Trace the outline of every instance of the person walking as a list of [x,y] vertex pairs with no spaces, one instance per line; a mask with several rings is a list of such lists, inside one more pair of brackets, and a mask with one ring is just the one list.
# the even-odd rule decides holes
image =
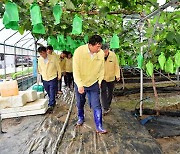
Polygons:
[[73,79],[73,70],[72,66],[73,68],[72,64],[73,58],[72,59],[72,55],[69,51],[66,61],[66,69],[67,81],[67,85],[70,89],[72,85],[74,88]]
[[[49,45],[48,47],[47,45],[47,51],[48,55],[56,56],[55,57],[57,62],[58,60],[59,62],[59,55],[54,52],[53,46]],[[62,80],[60,79],[61,80],[57,80],[57,85],[56,94],[56,98],[58,98],[58,94],[57,96],[58,92],[58,84],[59,82],[58,81]],[[62,69],[61,65],[60,66]]]
[[59,62],[61,69],[62,73],[61,71],[61,78],[58,82],[58,94],[62,94],[63,93],[62,90],[62,77],[66,75],[66,54],[63,52],[62,52],[59,57]]
[[48,95],[49,99],[49,104],[48,104],[50,112],[54,107],[56,102],[55,97],[57,90],[57,80],[60,80],[61,76],[61,68],[58,61],[57,61],[55,56],[48,54],[47,55],[47,51],[45,47],[42,46],[38,48],[38,52],[40,55],[40,56],[38,60],[38,71],[42,76],[43,81],[43,85]]
[[118,82],[120,79],[120,70],[117,57],[116,57],[115,53],[109,50],[109,46],[108,44],[104,44],[102,47],[102,48],[104,52],[104,56],[105,63],[104,67],[105,71],[104,78],[101,85],[101,98],[103,109],[103,114],[106,115],[111,110],[110,107],[112,100],[114,85],[115,78]]
[[57,60],[59,57],[54,51],[53,47],[50,45],[48,46],[47,47],[47,52],[48,54],[56,56]]
[[75,85],[75,90],[77,105],[78,118],[77,125],[79,126],[83,124],[85,119],[84,118],[84,107],[86,100],[86,94],[87,94],[89,102],[90,108],[94,109],[93,110],[94,116],[94,121],[96,126],[96,130],[97,132],[103,134],[108,132],[103,128],[102,123],[102,111],[100,101],[100,89],[101,83],[104,77],[104,54],[102,50],[101,49],[103,39],[98,35],[93,35],[89,40],[88,44],[84,45],[81,46],[76,49],[73,56],[73,73]]

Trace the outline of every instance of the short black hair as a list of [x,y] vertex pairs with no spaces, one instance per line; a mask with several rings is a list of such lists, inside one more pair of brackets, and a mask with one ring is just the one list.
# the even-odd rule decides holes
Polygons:
[[109,48],[109,44],[105,43],[107,44],[103,44],[102,46],[102,50],[108,50]]
[[103,40],[101,36],[97,35],[92,35],[94,36],[91,36],[88,43],[92,45],[101,44],[102,44]]
[[47,50],[53,50],[53,46],[49,45],[48,47],[47,45]]
[[40,53],[44,51],[45,53],[46,51],[46,47],[42,46],[41,45],[38,49],[39,54]]
[[67,52],[67,55],[71,54],[69,55],[73,56],[71,52]]
[[62,51],[64,55],[65,53],[66,57],[68,55],[68,51],[64,50],[65,51]]

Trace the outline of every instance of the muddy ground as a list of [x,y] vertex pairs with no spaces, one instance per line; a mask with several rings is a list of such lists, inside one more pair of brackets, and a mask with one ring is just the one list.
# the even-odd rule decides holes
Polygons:
[[[122,90],[122,83],[116,84],[116,89],[112,104],[112,110],[108,115],[103,117],[104,127],[108,130],[108,134],[104,135],[100,135],[96,133],[91,109],[86,105],[85,109],[86,111],[85,122],[83,126],[79,127],[75,126],[77,120],[75,102],[73,102],[71,112],[69,112],[72,101],[73,92],[65,91],[67,93],[57,100],[58,104],[52,114],[48,114],[35,116],[22,117],[18,118],[6,119],[2,121],[3,131],[8,132],[0,135],[0,154],[21,154],[32,153],[39,154],[43,153],[48,154],[56,152],[59,153],[93,153],[103,153],[141,154],[159,154],[163,153],[168,154],[180,153],[180,137],[178,136],[158,138],[153,138],[147,128],[141,125],[137,119],[129,112],[134,110],[139,101],[139,83],[125,83],[125,90]],[[160,107],[161,110],[170,111],[178,111],[180,108],[180,91],[170,82],[165,81],[157,83],[157,87],[168,87],[170,91],[165,91],[161,89],[158,91]],[[144,97],[148,97],[148,99],[144,101],[144,108],[154,109],[154,96],[151,87],[151,83],[144,83],[145,90]],[[69,117],[67,125],[65,125],[68,113],[71,113]],[[63,134],[62,128],[66,128]]]
[[[157,89],[158,93],[160,110],[164,112],[170,112],[174,113],[178,112],[177,117],[174,118],[176,118],[180,117],[180,88],[176,86],[175,85],[175,84],[169,81],[163,81],[159,82],[156,82]],[[133,83],[133,80],[132,83],[125,83],[125,92],[121,93],[123,92],[118,93],[119,89],[122,89],[122,83],[118,84],[116,84],[116,89],[115,93],[114,102],[112,103],[112,107],[115,108],[119,108],[123,110],[130,111],[131,111],[135,110],[135,106],[139,102],[140,94],[138,93],[139,89],[139,83]],[[166,154],[179,154],[180,152],[180,129],[179,125],[176,129],[179,135],[177,136],[168,137],[156,138],[156,140],[160,145],[162,149],[162,151]],[[142,97],[147,98],[143,103],[143,108],[149,109],[153,110],[155,106],[154,102],[155,102],[151,81],[149,79],[149,82],[145,83],[144,84],[144,93]],[[141,118],[147,117],[147,115],[145,115]],[[171,129],[168,130],[171,131]]]
[[[2,121],[3,131],[8,132],[0,135],[0,152],[3,154],[24,154],[28,153],[39,154],[64,153],[68,154],[75,153],[93,153],[103,154],[105,153],[109,154],[113,153],[132,154],[136,153],[139,154],[149,153],[156,154],[161,154],[162,152],[161,148],[154,138],[149,134],[145,127],[144,127],[138,122],[136,118],[132,116],[130,112],[122,110],[118,108],[112,108],[112,112],[108,115],[103,117],[104,127],[108,130],[108,134],[96,134],[93,118],[92,112],[88,105],[85,106],[85,122],[83,126],[77,127],[76,124],[77,119],[76,114],[76,109],[75,102],[72,102],[72,100],[65,96],[63,96],[67,99],[61,98],[59,99],[55,109],[52,114],[48,114],[44,115],[23,117],[19,118],[7,119]],[[65,122],[70,114],[67,125],[64,127]],[[66,128],[64,132],[63,136],[61,135],[63,128]],[[69,96],[74,94],[71,92],[69,92]],[[70,110],[70,106],[72,106],[72,110]]]

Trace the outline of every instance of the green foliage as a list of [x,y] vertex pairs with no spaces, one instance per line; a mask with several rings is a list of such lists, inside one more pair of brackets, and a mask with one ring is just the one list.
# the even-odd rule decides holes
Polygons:
[[162,54],[158,57],[158,61],[160,65],[161,70],[164,70],[164,65],[166,61],[166,59],[163,52],[160,53]]
[[118,54],[116,54],[116,56],[118,60],[119,65],[121,65],[120,60],[120,58]]
[[26,75],[33,72],[33,68],[28,68],[30,69],[27,69],[23,71],[21,71],[11,74],[12,79],[16,79],[16,78],[21,76]]
[[4,4],[1,0],[0,2],[0,17],[2,17],[5,11],[3,4],[4,6]]
[[[139,29],[136,28],[129,30],[130,26],[135,22],[131,19],[127,25],[122,24],[125,14],[132,14],[147,15],[153,10],[158,8],[157,0],[114,0],[106,1],[98,0],[94,1],[90,0],[46,0],[48,1],[37,0],[37,4],[39,5],[41,13],[42,21],[43,25],[38,25],[37,23],[37,30],[42,29],[44,24],[44,30],[47,34],[33,34],[37,39],[42,38],[46,40],[53,35],[55,42],[53,45],[57,50],[69,50],[73,53],[74,49],[88,41],[88,37],[94,34],[100,34],[107,42],[111,42],[112,34],[118,34],[115,38],[119,37],[118,41],[113,41],[117,43],[112,48],[117,48],[116,52],[119,56],[120,62],[122,65],[141,66],[140,68],[147,70],[146,63],[149,69],[148,73],[151,75],[152,69],[164,69],[166,64],[166,69],[169,72],[174,72],[174,67],[179,66],[179,57],[177,53],[180,49],[180,35],[179,31],[180,27],[180,11],[172,12],[161,12],[160,16],[155,16],[145,21],[143,30],[144,36],[143,43],[140,43],[139,36]],[[13,0],[18,5],[19,17],[19,31],[22,35],[25,30],[33,31],[33,26],[31,26],[30,12],[29,8],[35,0]],[[82,32],[78,31],[77,35],[72,34],[73,26],[72,27],[74,16],[77,15],[82,17],[83,25]],[[53,18],[53,8],[57,3],[62,9],[62,15],[58,13],[57,17]],[[143,47],[143,66],[141,62],[138,64],[137,59],[142,45]],[[0,12],[1,18],[4,13],[4,6],[5,0],[0,2]],[[119,13],[120,11],[124,11],[124,13]],[[168,59],[168,62],[165,60]],[[172,68],[173,63],[173,70]]]
[[[157,20],[156,16],[147,23],[148,27],[149,28],[144,27],[145,32],[146,31],[145,35],[146,39],[144,39],[143,44],[144,44],[143,48],[144,58],[145,58],[146,70],[147,74],[150,75],[150,71],[147,70],[147,65],[149,68],[149,70],[152,70],[152,65],[153,63],[153,68],[158,69],[164,70],[169,73],[174,73],[175,71],[175,65],[177,68],[175,61],[176,54],[179,49],[179,30],[180,22],[177,22],[178,17],[179,17],[177,12],[170,13],[166,13],[162,12],[160,16],[159,23],[158,21],[157,28],[155,24]],[[142,44],[139,46],[134,43],[131,43],[135,45],[138,50],[140,50],[140,47]],[[152,64],[150,65],[149,60]],[[152,41],[150,44],[150,40]]]
[[65,7],[68,9],[70,9],[74,10],[75,8],[75,7],[71,0],[66,0]]
[[[42,38],[47,39],[50,35],[54,35],[63,34],[66,36],[71,35],[72,29],[72,20],[75,14],[81,14],[83,18],[83,32],[81,37],[85,34],[91,35],[95,33],[101,33],[105,36],[111,35],[113,33],[120,33],[122,30],[122,16],[119,14],[109,14],[109,12],[114,11],[118,11],[125,8],[127,9],[127,13],[133,10],[136,10],[136,6],[135,3],[128,0],[128,6],[124,2],[120,2],[112,0],[113,1],[103,1],[99,0],[95,1],[85,0],[62,0],[64,1],[56,0],[43,1],[41,0],[36,0],[40,8],[42,16],[42,21],[43,25],[36,26],[36,28],[41,28],[43,35],[37,33],[33,34],[37,39]],[[32,4],[34,0],[17,0],[13,1],[18,5],[20,20],[19,22],[20,28],[19,30],[22,35],[24,30],[28,30],[33,31],[33,26],[31,26],[31,23],[29,9]],[[54,25],[54,18],[52,18],[53,14],[53,8],[55,4],[60,4],[63,10],[63,14],[61,18],[61,22],[58,26]],[[4,4],[5,0],[2,2],[0,2],[0,15],[4,13],[3,2]],[[59,22],[57,16],[56,23],[57,25]],[[99,12],[96,16],[96,12]],[[91,15],[91,11],[92,13],[94,15]]]
[[146,71],[147,75],[151,76],[152,78],[153,72],[154,67],[151,61],[149,61],[146,65]]
[[[88,35],[85,35],[84,38],[84,42],[87,43],[88,41]],[[104,43],[106,42],[104,41],[103,39]]]
[[19,30],[18,30],[21,35],[23,35],[25,30],[25,29],[24,25],[23,25],[19,27]]
[[107,6],[103,7],[99,10],[101,16],[106,16],[110,10]]
[[121,66],[125,66],[126,64],[126,62],[124,56],[122,56],[120,60]]
[[176,67],[180,67],[180,51],[178,51],[175,55],[175,63]]
[[59,2],[59,0],[49,0],[51,5],[53,5],[53,6]]
[[173,61],[171,57],[169,57],[165,64],[165,71],[168,73],[174,73],[174,70]]
[[168,40],[166,41],[172,42],[175,37],[175,36],[174,32],[169,32],[167,35],[166,39]]

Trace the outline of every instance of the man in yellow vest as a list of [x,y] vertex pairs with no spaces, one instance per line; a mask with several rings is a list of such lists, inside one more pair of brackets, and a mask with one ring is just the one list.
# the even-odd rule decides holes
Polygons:
[[56,102],[55,100],[55,96],[57,91],[57,80],[60,80],[61,78],[61,69],[58,61],[57,61],[55,56],[48,54],[47,55],[47,51],[45,47],[40,47],[39,46],[38,51],[40,55],[40,58],[38,60],[38,70],[39,72],[42,76],[43,81],[43,85],[47,93],[49,98],[49,102],[48,107],[49,105],[49,110],[53,110],[54,107]]
[[108,44],[104,44],[102,47],[102,48],[104,52],[105,65],[104,66],[105,71],[104,78],[101,85],[101,97],[103,109],[103,114],[105,115],[110,111],[110,107],[112,100],[113,91],[114,87],[114,84],[115,78],[118,82],[120,79],[120,70],[117,57],[116,57],[115,53],[109,50],[109,46]]
[[77,125],[82,125],[84,122],[84,106],[86,101],[85,97],[87,93],[90,107],[93,109],[94,113],[94,119],[96,127],[96,131],[103,134],[108,132],[103,128],[102,123],[102,111],[100,101],[100,89],[101,83],[104,77],[104,54],[102,50],[101,49],[103,39],[98,35],[93,35],[89,40],[88,44],[84,45],[81,46],[76,49],[73,56],[73,73],[75,84],[75,89],[77,105],[78,113],[78,118]]
[[[59,61],[59,55],[54,52],[53,46],[49,45],[48,47],[47,45],[47,51],[48,55],[51,55],[56,57],[56,61]],[[58,95],[58,82],[57,80],[57,85],[56,94],[56,98],[58,98],[57,93]],[[60,67],[61,67],[61,66],[60,65]]]

